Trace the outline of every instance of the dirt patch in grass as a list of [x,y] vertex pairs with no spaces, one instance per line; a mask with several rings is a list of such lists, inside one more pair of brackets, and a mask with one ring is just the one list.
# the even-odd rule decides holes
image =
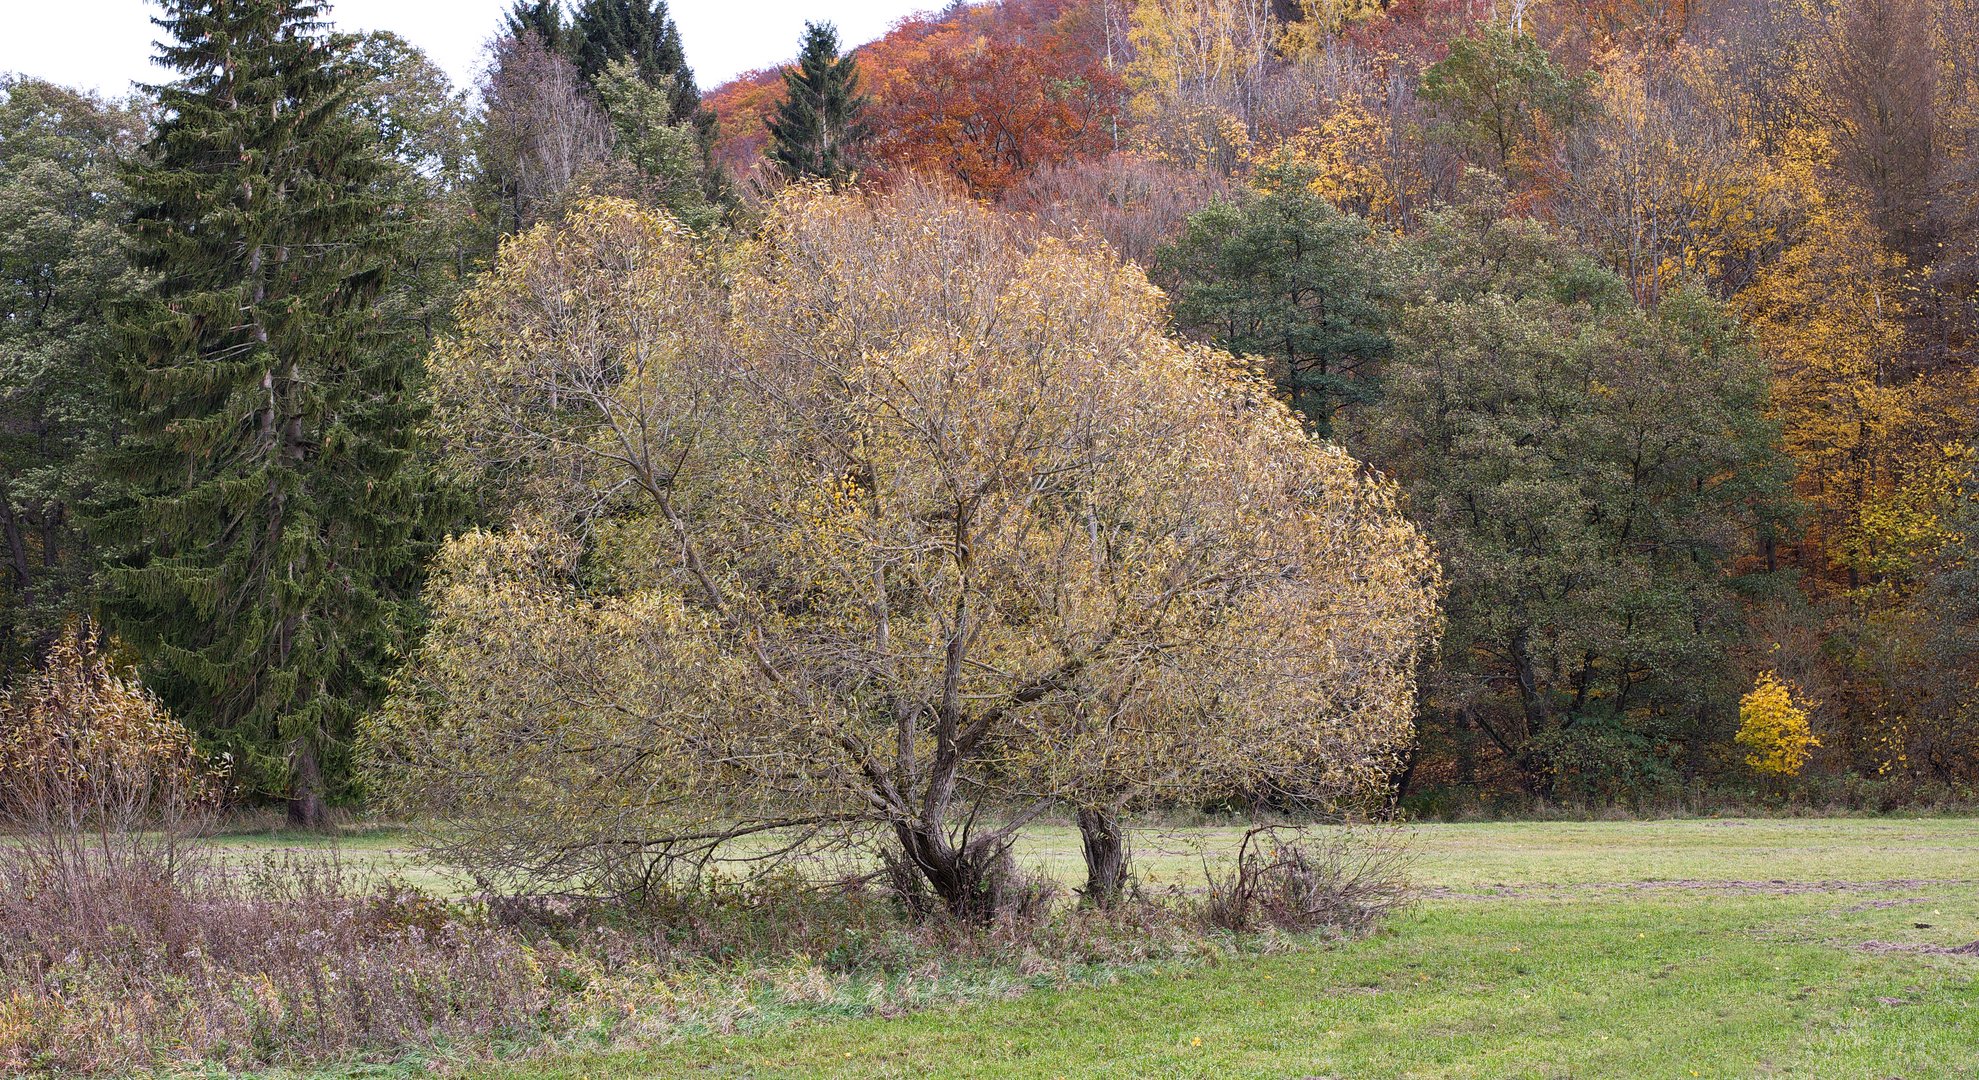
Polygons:
[[1924,955],[1979,957],[1979,942],[1955,947],[1916,943],[1893,942],[1878,940],[1870,940],[1856,945],[1857,950],[1878,954],[1902,953]]
[[[1908,878],[1859,881],[1831,880],[1809,881],[1715,879],[1680,879],[1508,886],[1488,886],[1481,889],[1460,890],[1437,887],[1424,888],[1417,893],[1420,899],[1480,901],[1539,898],[1592,891],[1631,892],[1674,890],[1715,892],[1744,895],[1788,896],[1820,894],[1909,891],[1979,884],[1975,879],[1930,879]],[[1921,897],[1867,902],[1849,910],[1865,910],[1923,901]]]
[[1555,891],[1554,887],[1504,887],[1489,887],[1485,891],[1451,889],[1443,887],[1427,887],[1416,890],[1418,899],[1435,900],[1487,901],[1529,898],[1544,892]]
[[1930,902],[1930,898],[1918,896],[1865,901],[1842,909],[1846,913],[1860,913],[1875,910],[1884,910],[1896,907],[1920,904]]
[[1815,881],[1759,880],[1672,880],[1635,882],[1618,887],[1638,890],[1679,889],[1779,896],[1836,893],[1906,891],[1931,888],[1955,887],[1975,883],[1970,879],[1925,879],[1907,878],[1860,881],[1830,880]]

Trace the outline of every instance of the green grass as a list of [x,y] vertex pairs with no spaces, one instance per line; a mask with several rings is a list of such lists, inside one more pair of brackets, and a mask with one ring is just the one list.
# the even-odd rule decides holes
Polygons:
[[[1416,858],[1416,879],[1425,886],[1457,890],[1493,886],[1566,885],[1694,879],[1722,880],[1873,881],[1921,877],[1979,880],[1979,821],[1963,818],[1834,818],[1830,819],[1702,819],[1608,822],[1509,822],[1417,825],[1407,830]],[[1181,830],[1140,830],[1133,839],[1138,871],[1158,882],[1200,882],[1203,858],[1216,865],[1234,851],[1242,830],[1235,827]],[[1082,875],[1077,832],[1069,828],[1039,828],[1026,833],[1018,847],[1019,861],[1072,881]]]
[[1970,960],[1865,955],[1823,940],[1827,901],[1656,896],[1646,899],[1431,905],[1376,941],[1126,981],[1107,988],[1033,994],[1011,1002],[884,1021],[815,1025],[749,1037],[700,1037],[651,1053],[525,1065],[498,1074],[515,1077],[697,1076],[1434,1077],[1943,1077],[1971,1075],[1979,1044]]
[[[1871,818],[1698,819],[1603,822],[1507,822],[1414,825],[1405,830],[1415,861],[1415,879],[1423,886],[1447,890],[1685,880],[1881,881],[1911,878],[1979,881],[1979,819],[1950,817]],[[451,880],[414,859],[415,838],[403,829],[371,828],[329,837],[319,833],[280,831],[224,836],[218,846],[232,859],[286,851],[320,851],[333,847],[346,863],[371,870],[421,874],[438,889]],[[1200,884],[1203,862],[1220,866],[1233,852],[1243,831],[1239,827],[1137,828],[1132,839],[1136,872],[1157,884]],[[1084,875],[1077,831],[1062,825],[1027,829],[1016,847],[1019,863],[1073,884]]]
[[[1927,951],[1979,941],[1979,822],[1961,819],[1783,820],[1429,825],[1412,829],[1417,878],[1431,896],[1375,939],[1130,976],[1109,984],[1051,991],[897,1018],[791,1021],[803,1013],[769,1007],[740,1034],[698,1034],[643,1051],[510,1062],[467,1073],[516,1080],[636,1077],[1664,1077],[1979,1078],[1979,959]],[[1235,840],[1235,829],[1144,834],[1136,847],[1144,871],[1158,880],[1188,881]],[[1069,876],[1077,871],[1076,834],[1043,828],[1025,837],[1022,861]],[[354,857],[387,859],[400,838],[381,833],[344,846]]]

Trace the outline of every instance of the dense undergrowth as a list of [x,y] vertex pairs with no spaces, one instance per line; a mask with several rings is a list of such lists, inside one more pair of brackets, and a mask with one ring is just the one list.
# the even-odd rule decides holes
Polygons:
[[342,862],[334,852],[270,852],[248,861],[212,860],[196,847],[164,859],[103,859],[53,875],[26,839],[0,849],[0,979],[0,1068],[35,1075],[125,1075],[399,1060],[409,1053],[468,1060],[569,1047],[644,1045],[685,1034],[742,1030],[799,1016],[892,1016],[937,1004],[997,999],[1037,988],[1106,982],[1157,965],[1200,962],[1368,931],[1405,900],[1392,854],[1264,842],[1206,890],[1178,887],[1131,896],[1107,911],[1074,903],[1041,883],[1034,904],[982,926],[916,915],[882,887],[861,879],[824,883],[783,874],[749,881],[702,881],[630,903],[573,897],[449,897]]

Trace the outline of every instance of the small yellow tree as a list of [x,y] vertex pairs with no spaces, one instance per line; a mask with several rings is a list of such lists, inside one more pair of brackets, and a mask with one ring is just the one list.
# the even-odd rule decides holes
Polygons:
[[1811,733],[1808,712],[1795,699],[1795,688],[1770,670],[1757,676],[1754,688],[1741,698],[1740,711],[1741,726],[1735,737],[1736,742],[1747,749],[1746,763],[1762,775],[1789,777],[1798,775],[1807,763],[1812,749],[1821,744]]

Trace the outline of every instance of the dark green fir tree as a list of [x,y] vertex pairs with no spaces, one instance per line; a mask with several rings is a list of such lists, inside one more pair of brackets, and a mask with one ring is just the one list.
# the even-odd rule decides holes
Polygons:
[[724,204],[731,198],[726,179],[712,158],[716,139],[716,115],[704,106],[691,69],[687,64],[682,40],[664,0],[582,0],[570,22],[577,64],[583,77],[600,93],[614,63],[630,64],[642,82],[668,95],[667,124],[685,125],[693,132],[703,197]]
[[832,24],[806,23],[798,64],[782,71],[787,96],[766,123],[771,139],[767,158],[785,175],[793,179],[821,178],[839,182],[852,173],[852,153],[867,134],[862,116],[866,103],[854,57],[840,56],[838,35]]
[[113,626],[144,657],[148,679],[172,708],[214,746],[231,751],[242,783],[287,800],[293,823],[318,827],[344,782],[354,721],[376,700],[408,628],[421,550],[425,484],[415,451],[417,338],[392,332],[375,304],[401,245],[389,204],[389,169],[352,107],[359,76],[346,39],[327,32],[319,4],[296,0],[163,0],[161,61],[180,77],[157,90],[161,120],[141,163],[127,170],[135,258],[157,284],[119,318],[126,356],[119,389],[129,428],[102,466],[115,487],[96,523],[110,554],[103,604]]
[[568,54],[574,45],[560,0],[515,0],[505,19],[505,30],[512,36],[519,37],[525,33],[533,33],[550,52]]
[[[700,95],[686,60],[680,35],[663,0],[584,0],[572,20],[578,68],[587,81],[595,84],[613,61],[631,62],[647,85],[659,86],[666,82],[671,88],[671,122],[704,124]],[[704,122],[712,124],[712,113]]]

